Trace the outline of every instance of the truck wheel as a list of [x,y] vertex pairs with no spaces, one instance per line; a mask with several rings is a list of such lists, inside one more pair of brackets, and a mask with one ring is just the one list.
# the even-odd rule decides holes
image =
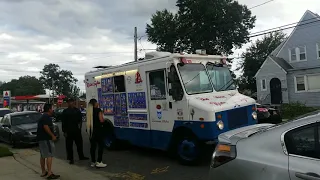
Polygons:
[[201,155],[201,144],[197,138],[193,135],[187,135],[180,138],[179,139],[177,145],[177,154],[179,162],[184,165],[194,165],[198,163],[200,159]]

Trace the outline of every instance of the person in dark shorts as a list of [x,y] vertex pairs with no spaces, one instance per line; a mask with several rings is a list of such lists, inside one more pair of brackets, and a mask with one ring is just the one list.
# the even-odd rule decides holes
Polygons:
[[77,149],[78,155],[80,160],[87,160],[90,158],[85,157],[83,151],[83,141],[81,132],[82,120],[82,114],[79,109],[75,107],[74,101],[73,99],[69,99],[67,100],[68,106],[68,108],[63,111],[62,116],[62,130],[66,139],[66,144],[67,158],[70,162],[68,163],[73,164],[74,164],[73,150],[73,142],[75,142]]
[[[101,110],[98,106],[99,106],[96,99],[91,99],[89,102],[87,109],[87,133],[89,134],[91,147],[90,146],[91,162],[91,166],[94,167],[103,168],[107,166],[107,164],[102,163],[102,158],[104,146],[103,123],[104,123],[103,114]],[[96,159],[96,148],[98,145],[98,159]]]
[[[52,105],[50,104],[45,104],[44,107],[44,112],[38,122],[37,133],[37,140],[38,140],[41,157],[40,158],[40,163],[42,172],[41,177],[46,177],[47,175],[47,179],[57,179],[61,176],[53,174],[52,169],[52,163],[54,155],[55,149],[54,141],[57,139],[53,133],[53,123],[51,117],[53,113]],[[45,168],[45,164],[47,164],[47,171]]]

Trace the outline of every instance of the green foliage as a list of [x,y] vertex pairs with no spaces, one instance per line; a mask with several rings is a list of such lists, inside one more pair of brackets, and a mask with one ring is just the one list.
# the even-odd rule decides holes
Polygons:
[[146,31],[149,41],[158,45],[158,49],[162,51],[174,52],[174,48],[189,52],[195,52],[196,49],[206,49],[208,54],[231,54],[234,47],[240,48],[242,44],[249,41],[249,30],[253,28],[255,23],[256,17],[251,15],[251,11],[244,5],[239,4],[237,1],[231,0],[208,1],[206,0],[177,0],[178,12],[175,14],[167,10],[157,11],[151,18],[151,23],[146,25]]
[[283,104],[281,108],[282,114],[283,119],[292,119],[305,114],[312,112],[317,110],[317,109],[312,107],[308,107],[304,104],[297,102],[293,103],[287,104]]
[[239,89],[242,90],[247,89],[253,91],[251,92],[255,92],[257,91],[256,86],[256,81],[254,77],[257,72],[260,68],[263,63],[270,54],[283,42],[286,37],[286,35],[282,32],[276,32],[265,36],[264,37],[263,39],[259,39],[246,50],[247,51],[242,54],[243,59],[240,63],[240,65],[239,69],[243,69],[243,75],[239,78],[238,83]]
[[14,79],[9,82],[5,83],[0,86],[0,91],[10,90],[12,96],[16,96],[33,95],[45,94],[45,91],[43,86],[40,80],[33,76],[30,76],[26,75],[28,76],[23,76],[18,79]]
[[62,94],[68,97],[72,97],[79,96],[79,88],[78,88],[74,85],[78,80],[74,77],[72,72],[68,70],[64,70],[60,69],[60,66],[56,64],[46,64],[40,74],[41,74],[40,79],[46,89],[54,90],[56,95],[57,94]]
[[2,157],[13,156],[13,154],[8,148],[0,146],[0,159]]

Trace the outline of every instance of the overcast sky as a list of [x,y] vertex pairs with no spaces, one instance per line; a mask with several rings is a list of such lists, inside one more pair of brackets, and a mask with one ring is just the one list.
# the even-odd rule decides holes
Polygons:
[[[99,65],[115,65],[124,63],[133,60],[133,30],[134,26],[138,26],[138,35],[141,36],[145,34],[145,25],[149,21],[151,14],[158,10],[165,8],[175,10],[175,0],[124,0],[120,1],[98,0],[0,0],[0,81],[8,81],[23,75],[28,75],[39,76],[39,72],[45,64],[52,63],[59,64],[61,68],[71,70],[79,81],[77,85],[84,91],[84,73],[92,70],[92,67]],[[299,20],[307,9],[320,14],[320,0],[276,0],[262,6],[252,9],[252,13],[257,16],[256,26],[251,32],[255,32],[299,21]],[[146,41],[143,37],[138,44],[138,49],[154,49],[156,46]],[[239,0],[240,3],[245,4],[250,7],[266,2],[268,0]],[[241,53],[248,46],[246,45],[241,49],[235,51],[235,56]],[[144,51],[140,51],[138,57],[144,57]]]

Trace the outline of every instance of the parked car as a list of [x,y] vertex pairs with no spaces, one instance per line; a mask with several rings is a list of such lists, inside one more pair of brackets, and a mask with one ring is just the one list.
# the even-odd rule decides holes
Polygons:
[[320,143],[319,139],[320,127],[320,110],[303,116],[291,121],[284,122],[278,125],[270,124],[258,124],[241,128],[220,134],[218,138],[219,142],[214,152],[209,174],[210,180],[216,179],[223,180],[237,180],[241,179],[246,180],[299,180],[303,179],[307,180],[320,179]]
[[262,105],[257,103],[257,111],[258,123],[266,123],[277,124],[282,122],[282,119],[280,111],[274,108],[269,107],[265,106]]
[[[17,112],[6,114],[2,120],[0,122],[0,140],[11,144],[14,146],[22,145],[35,144],[37,143],[36,137],[37,129],[37,123],[40,118],[42,114],[38,112],[34,111],[26,111],[22,112]],[[53,133],[57,136],[57,140],[60,136],[60,133],[59,128],[55,123],[54,126],[54,131]]]
[[7,108],[0,108],[0,121],[6,114],[11,113],[13,112],[9,109]]
[[60,122],[61,120],[62,114],[65,109],[67,108],[63,107],[61,108],[57,108],[54,110],[53,121],[56,122]]

